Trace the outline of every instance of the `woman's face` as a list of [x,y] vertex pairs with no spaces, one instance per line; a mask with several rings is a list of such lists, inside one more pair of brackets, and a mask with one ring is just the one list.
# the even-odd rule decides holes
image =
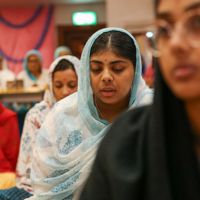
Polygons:
[[91,86],[94,93],[95,97],[97,100],[107,104],[111,104],[114,105],[123,101],[125,101],[129,100],[130,96],[130,92],[134,77],[134,69],[133,65],[131,61],[126,59],[127,58],[120,57],[115,54],[111,51],[110,50],[105,52],[93,54],[90,59],[90,76]]
[[39,73],[41,68],[41,65],[37,56],[35,55],[30,55],[28,58],[27,64],[28,70],[32,73]]
[[71,69],[65,69],[67,70],[58,71],[54,73],[53,82],[52,80],[53,90],[54,94],[57,101],[58,101],[76,92],[77,92],[78,80],[77,74]]
[[[189,34],[185,33],[181,30],[178,30],[177,27],[180,28],[179,23],[182,16],[189,12],[194,11],[200,8],[200,0],[160,0],[157,10],[157,20],[163,19],[169,23],[173,29],[175,26],[175,31],[173,35],[169,37],[162,43],[158,38],[157,43],[157,47],[161,54],[159,59],[161,71],[166,82],[176,96],[185,101],[192,101],[200,98],[200,34],[197,38],[196,45],[195,47],[191,42]],[[199,18],[196,22],[195,26],[200,26]]]
[[59,53],[59,57],[62,56],[69,55],[69,52],[67,50],[63,50]]

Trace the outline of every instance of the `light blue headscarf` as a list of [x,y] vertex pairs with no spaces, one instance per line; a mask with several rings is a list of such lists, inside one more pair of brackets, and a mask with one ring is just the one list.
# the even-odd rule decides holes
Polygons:
[[65,199],[76,200],[84,183],[90,172],[99,144],[109,127],[109,122],[100,119],[96,108],[93,103],[92,92],[90,85],[89,66],[91,48],[94,42],[102,33],[110,31],[119,31],[128,34],[134,41],[136,48],[136,67],[129,105],[129,109],[142,105],[152,103],[153,93],[146,85],[141,75],[141,62],[139,50],[136,42],[132,35],[123,29],[115,28],[107,28],[98,31],[89,39],[84,48],[81,59],[81,64],[79,69],[78,84],[78,92],[56,103],[48,115],[39,132],[36,142],[36,147],[34,153],[34,158],[31,176],[34,189],[34,196],[29,199]]
[[41,54],[38,50],[32,49],[34,50],[29,50],[26,54],[24,60],[24,69],[28,74],[28,75],[33,81],[37,81],[37,78],[32,74],[31,73],[28,69],[27,63],[28,61],[29,56],[34,55],[36,55],[40,61],[41,65],[41,71],[42,69],[42,65],[43,59]]
[[72,53],[70,49],[71,48],[69,48],[66,46],[61,46],[57,48],[56,49],[54,55],[54,59],[58,58],[61,51],[65,51],[64,50],[68,52],[70,56],[71,54],[72,56]]

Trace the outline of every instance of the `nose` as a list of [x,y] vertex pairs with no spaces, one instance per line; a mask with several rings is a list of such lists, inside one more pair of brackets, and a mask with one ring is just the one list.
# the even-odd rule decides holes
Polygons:
[[101,81],[102,80],[104,82],[112,82],[113,80],[113,78],[109,70],[107,69],[105,69],[102,73]]
[[62,93],[64,98],[65,97],[66,97],[70,95],[71,94],[70,90],[66,85],[63,89]]
[[179,30],[174,31],[173,35],[171,37],[169,42],[170,48],[172,53],[177,54],[184,54],[186,52],[190,51],[190,45],[188,39],[186,35],[186,33],[184,33],[183,29],[179,29]]

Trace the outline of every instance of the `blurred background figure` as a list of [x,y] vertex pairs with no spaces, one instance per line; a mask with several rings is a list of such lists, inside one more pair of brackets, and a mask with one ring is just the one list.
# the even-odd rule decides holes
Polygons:
[[15,74],[10,70],[9,69],[7,65],[6,61],[0,54],[0,90],[6,91],[7,89],[7,81],[14,81],[15,79]]
[[150,88],[154,88],[155,71],[155,65],[154,63],[156,58],[154,56],[152,59],[152,64],[146,68],[145,73],[144,71],[143,77],[146,83]]
[[39,103],[30,109],[26,116],[24,125],[23,130],[23,134],[21,140],[20,151],[17,166],[16,186],[8,190],[0,190],[0,198],[11,200],[21,199],[22,200],[29,197],[33,195],[33,189],[31,185],[30,175],[31,171],[31,167],[33,158],[33,150],[35,146],[35,142],[37,134],[39,130],[47,115],[52,107],[56,102],[77,91],[78,83],[78,71],[80,63],[79,59],[73,56],[67,55],[69,56],[62,56],[56,59],[51,65],[48,74],[48,85],[44,95],[44,99]]
[[43,60],[41,55],[39,51],[35,50],[31,50],[26,53],[24,60],[24,70],[19,73],[17,77],[18,80],[23,80],[24,90],[26,91],[31,90],[32,87],[36,87],[40,90],[44,90],[47,83],[47,70],[42,68],[42,64]]
[[66,46],[62,46],[58,47],[55,51],[54,55],[54,59],[55,59],[61,56],[68,55],[72,55],[72,53],[70,49],[71,48],[69,48]]
[[17,160],[18,156],[20,140],[20,136],[18,123],[17,114],[12,111],[4,107],[0,100],[0,189],[7,189],[14,186],[15,184],[15,173]]

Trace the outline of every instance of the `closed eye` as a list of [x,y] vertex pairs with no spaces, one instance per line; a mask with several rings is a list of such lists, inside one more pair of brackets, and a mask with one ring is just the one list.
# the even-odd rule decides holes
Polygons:
[[61,85],[57,86],[57,85],[54,86],[57,88],[61,88],[63,86]]
[[114,72],[122,72],[124,68],[120,68],[118,69],[113,69]]
[[91,71],[94,72],[99,72],[103,69],[99,68],[91,68]]

